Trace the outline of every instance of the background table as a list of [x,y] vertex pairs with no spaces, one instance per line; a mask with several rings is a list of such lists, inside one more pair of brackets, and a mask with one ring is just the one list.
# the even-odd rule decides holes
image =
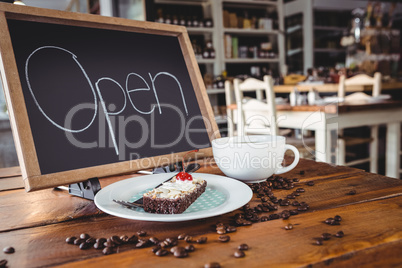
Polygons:
[[[0,253],[0,259],[7,259],[9,267],[45,267],[49,266],[68,267],[201,267],[208,262],[215,261],[226,267],[361,267],[365,266],[390,267],[400,266],[402,262],[400,251],[402,247],[402,181],[346,167],[335,167],[325,163],[319,163],[302,159],[296,168],[282,177],[299,180],[291,190],[274,189],[272,193],[279,198],[284,198],[301,186],[306,190],[294,200],[308,202],[310,209],[286,220],[280,219],[263,222],[256,222],[249,226],[237,227],[237,231],[229,234],[231,240],[227,243],[219,242],[215,224],[221,222],[228,225],[234,225],[234,214],[243,212],[241,209],[216,217],[185,222],[169,223],[144,222],[119,218],[105,214],[98,210],[93,202],[69,195],[63,191],[49,189],[28,193],[21,189],[22,183],[18,168],[0,169],[0,247],[13,246],[17,252],[10,254]],[[209,240],[204,244],[193,243],[196,249],[186,258],[179,259],[173,256],[157,257],[151,252],[151,248],[136,249],[132,244],[116,247],[119,253],[104,256],[99,250],[92,249],[80,250],[77,246],[66,244],[65,239],[69,236],[78,236],[83,232],[95,237],[110,237],[114,235],[131,235],[141,230],[148,232],[147,238],[153,236],[163,239],[185,233],[197,238],[204,236]],[[314,244],[315,238],[326,232],[333,234],[341,230],[346,234],[343,238],[332,238],[319,246]],[[205,160],[203,168],[198,172],[217,174],[222,174],[211,160]],[[250,247],[244,258],[234,258],[233,253],[241,243],[247,243]],[[118,180],[140,175],[130,174],[101,179],[102,187]],[[339,214],[342,218],[341,224],[332,226],[323,223],[324,220]],[[279,206],[279,211],[259,213],[259,218],[296,207]],[[262,203],[255,193],[250,205],[252,208]],[[287,224],[293,224],[293,230],[284,230]],[[314,181],[314,186],[305,185],[307,181]],[[180,241],[178,245],[186,245],[185,241]],[[347,194],[353,190],[357,192],[353,195]]]
[[363,126],[386,125],[386,171],[385,175],[394,178],[399,178],[400,160],[400,153],[401,141],[400,143],[402,116],[402,101],[382,101],[376,102],[356,101],[345,103],[329,103],[325,105],[309,105],[293,106],[285,105],[277,107],[278,126],[282,128],[289,128],[315,131],[315,152],[316,160],[336,164],[337,160],[336,148],[337,144],[338,130]]

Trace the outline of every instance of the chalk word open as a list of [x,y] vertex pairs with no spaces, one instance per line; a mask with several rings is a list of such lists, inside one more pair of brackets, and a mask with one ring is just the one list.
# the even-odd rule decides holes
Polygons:
[[[187,106],[181,84],[175,76],[167,72],[159,72],[153,76],[149,73],[151,85],[141,76],[136,73],[129,73],[126,78],[126,84],[124,88],[116,81],[109,77],[101,77],[95,84],[95,88],[83,67],[77,59],[77,56],[71,52],[63,48],[54,46],[45,46],[37,48],[28,57],[25,64],[25,76],[29,90],[33,98],[35,104],[46,119],[56,127],[67,132],[76,133],[82,132],[89,128],[93,123],[97,115],[98,106],[97,101],[97,95],[99,98],[101,107],[105,115],[108,126],[115,150],[117,156],[119,152],[113,128],[110,119],[110,115],[119,115],[126,109],[127,103],[127,97],[134,110],[141,114],[150,114],[154,112],[156,106],[158,107],[159,114],[162,114],[162,110],[160,105],[155,82],[158,77],[165,76],[172,78],[177,83],[181,96],[186,115],[188,115]],[[88,124],[82,128],[78,129],[73,129],[67,128],[55,122],[42,108],[34,94],[30,81],[28,69],[30,58],[36,53],[41,50],[45,50],[46,49],[57,49],[70,54],[75,63],[81,69],[82,73],[89,85],[93,96],[94,112],[92,118]],[[122,91],[124,98],[124,105],[120,110],[115,112],[109,111],[106,107],[105,102],[100,89],[100,83],[106,80],[115,83]],[[135,99],[130,94],[140,91],[150,91],[152,89],[156,102],[149,111],[144,111],[137,108],[135,104]],[[139,77],[147,87],[143,88],[129,89],[129,82],[131,77]]]

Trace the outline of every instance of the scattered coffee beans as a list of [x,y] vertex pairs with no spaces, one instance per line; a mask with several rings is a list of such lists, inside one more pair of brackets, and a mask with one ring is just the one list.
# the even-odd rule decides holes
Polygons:
[[183,233],[184,234],[179,234],[177,238],[179,239],[177,240],[184,240],[187,235]]
[[238,229],[234,226],[228,226],[226,229],[227,233],[230,233],[238,231],[236,230]]
[[341,216],[337,215],[333,218],[331,217],[326,219],[324,222],[325,223],[329,225],[340,225],[340,221],[342,220]]
[[335,237],[342,238],[344,236],[344,232],[342,231],[340,231],[336,233],[335,236]]
[[193,237],[188,235],[183,239],[188,243],[194,242],[193,241]]
[[181,247],[177,247],[175,251],[174,249],[173,255],[178,258],[183,258],[188,256],[188,252],[184,249],[186,248]]
[[230,240],[230,236],[226,235],[222,235],[218,237],[218,241],[223,242],[229,242]]
[[96,239],[92,237],[89,238],[84,242],[90,245],[91,246],[95,244],[96,243]]
[[155,254],[155,255],[160,257],[168,255],[168,251],[164,249],[160,249],[156,251]]
[[315,185],[314,181],[308,181],[307,183],[306,181],[306,185],[310,186],[314,186]]
[[317,245],[323,245],[323,239],[322,238],[318,238],[318,240],[317,238],[314,244]]
[[141,230],[142,231],[138,231],[137,234],[138,236],[142,237],[147,235],[147,233],[146,232]]
[[238,246],[238,249],[243,251],[244,250],[248,250],[248,248],[249,248],[247,244],[242,244]]
[[84,233],[83,232],[80,236],[81,239],[87,240],[90,236],[88,234]]
[[288,230],[292,230],[293,229],[293,225],[291,224],[289,224],[285,226],[285,229]]
[[74,242],[77,238],[73,236],[71,237],[66,238],[66,243],[70,244],[74,244]]
[[111,247],[105,247],[102,252],[104,255],[108,255],[113,253],[113,248]]
[[75,239],[73,244],[75,245],[79,245],[84,242],[85,242],[85,239],[84,239],[79,238]]
[[191,244],[189,244],[185,246],[185,250],[188,252],[192,252],[195,251],[195,247]]
[[102,243],[97,242],[92,246],[96,249],[103,249],[104,248],[104,244]]
[[243,250],[236,250],[234,253],[234,257],[239,258],[245,257],[245,254]]
[[6,268],[7,267],[7,263],[8,261],[4,259],[0,260],[0,268]]
[[329,233],[323,233],[321,236],[322,239],[325,240],[329,240],[330,239],[332,235]]
[[12,247],[5,247],[3,250],[3,252],[7,254],[11,254],[15,252],[15,249]]
[[339,222],[342,220],[341,216],[337,215],[334,217],[335,222],[336,221],[340,221]]
[[199,244],[203,244],[207,242],[207,237],[201,237],[199,238],[195,241]]
[[84,242],[80,244],[79,247],[81,250],[89,249],[91,246],[91,245],[85,242]]
[[217,262],[211,262],[206,264],[205,263],[204,268],[219,268],[221,267],[219,263]]

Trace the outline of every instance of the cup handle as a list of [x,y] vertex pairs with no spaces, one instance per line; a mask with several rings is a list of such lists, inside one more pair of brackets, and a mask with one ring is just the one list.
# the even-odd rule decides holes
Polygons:
[[276,174],[280,174],[285,173],[291,170],[298,164],[300,156],[299,153],[298,149],[292,145],[286,144],[285,145],[285,151],[288,150],[289,150],[293,151],[294,155],[294,161],[289,166],[283,167],[279,169],[274,173]]

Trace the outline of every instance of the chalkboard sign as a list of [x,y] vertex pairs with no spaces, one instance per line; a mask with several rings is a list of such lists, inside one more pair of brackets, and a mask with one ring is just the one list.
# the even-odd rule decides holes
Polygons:
[[10,116],[26,187],[28,191],[81,181],[90,178],[123,173],[167,164],[178,160],[188,151],[199,149],[203,156],[211,156],[210,142],[219,135],[210,105],[192,49],[188,36],[184,27],[106,17],[0,4],[1,15],[0,46],[2,61],[2,75]]

